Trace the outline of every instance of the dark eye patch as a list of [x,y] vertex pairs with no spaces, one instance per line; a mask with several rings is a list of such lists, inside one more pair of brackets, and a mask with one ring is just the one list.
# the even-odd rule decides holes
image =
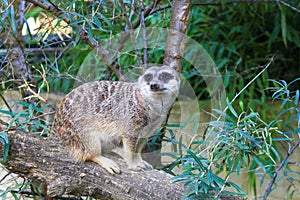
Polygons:
[[144,80],[147,82],[149,82],[153,79],[153,75],[151,74],[145,74],[144,76]]
[[159,76],[159,80],[160,80],[166,83],[170,80],[174,78],[174,76],[172,74],[165,72],[161,73]]

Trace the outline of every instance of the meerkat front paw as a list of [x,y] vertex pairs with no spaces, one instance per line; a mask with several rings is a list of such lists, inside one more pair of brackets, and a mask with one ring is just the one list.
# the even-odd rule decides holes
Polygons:
[[102,167],[111,174],[120,174],[121,172],[121,171],[118,165],[112,160],[103,156],[99,156],[95,157],[94,157],[90,159],[88,159],[96,163]]
[[140,160],[140,161],[134,164],[129,166],[129,170],[130,169],[134,171],[142,171],[146,170],[153,169],[153,166],[147,162],[143,160]]

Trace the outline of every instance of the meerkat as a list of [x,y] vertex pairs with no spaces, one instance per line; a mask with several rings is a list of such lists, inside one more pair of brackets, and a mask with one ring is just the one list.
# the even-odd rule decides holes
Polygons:
[[141,152],[147,139],[151,136],[155,134],[165,121],[168,113],[179,92],[180,84],[180,77],[176,70],[167,66],[159,67],[155,66],[148,69],[140,76],[136,82],[106,81],[99,81],[86,83],[76,88],[65,96],[58,109],[55,116],[51,132],[58,137],[63,145],[69,150],[76,160],[80,162],[87,161],[91,161],[96,163],[112,174],[122,172],[116,162],[106,157],[107,153],[114,152],[120,155],[126,162],[129,169],[137,171],[152,169],[151,165],[142,159]]

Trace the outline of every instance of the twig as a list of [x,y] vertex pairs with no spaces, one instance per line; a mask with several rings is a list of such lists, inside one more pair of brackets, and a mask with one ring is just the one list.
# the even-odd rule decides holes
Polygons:
[[278,174],[288,159],[290,155],[294,154],[293,153],[296,149],[296,148],[300,146],[300,139],[287,153],[285,157],[278,167],[277,167],[271,180],[264,194],[263,199],[263,200],[267,200],[267,197],[271,191],[273,185],[278,175]]
[[151,14],[153,14],[157,12],[159,12],[163,10],[165,10],[171,8],[171,5],[166,5],[161,7],[151,11]]
[[[156,0],[154,1],[148,5],[144,13],[144,17],[145,19],[148,15],[152,14],[153,9],[156,7],[161,0]],[[117,48],[117,52],[119,52],[123,49],[124,45],[123,45],[128,38],[129,36],[129,34],[125,32],[121,37],[118,42]],[[140,17],[137,21],[132,24],[132,29],[136,29],[139,25],[140,27],[140,19],[141,21]]]
[[124,4],[123,0],[119,0],[119,1],[123,14],[124,17],[126,22],[126,29],[129,31],[130,37],[134,45],[136,54],[138,60],[139,66],[142,66],[143,64],[143,60],[142,62],[141,56],[138,45],[137,41],[133,34],[133,30],[131,22],[129,20],[128,16],[126,12],[125,4]]
[[5,180],[8,176],[12,174],[12,172],[8,172],[5,176],[1,178],[0,183]]
[[19,89],[21,89],[25,88],[25,90],[26,90],[32,94],[32,95],[25,97],[24,100],[30,99],[30,98],[34,97],[39,99],[43,102],[46,103],[47,101],[46,99],[42,97],[35,91],[31,88],[29,83],[24,79],[23,82],[24,80],[24,84],[20,86],[19,85]]
[[[34,4],[34,5],[44,9],[52,13],[56,16],[58,17],[65,13],[65,11],[56,6],[46,4],[37,0],[26,0],[26,1],[31,3]],[[63,21],[64,21],[68,24],[72,23],[71,22],[70,19],[69,19],[65,17],[64,19],[63,17]]]
[[47,113],[46,113],[36,116],[32,118],[30,118],[31,121],[34,120],[41,118],[42,118],[48,115],[52,115],[56,113],[56,111],[52,111]]
[[[144,13],[144,16],[145,18],[151,14],[152,14],[153,9],[158,5],[161,0],[156,0],[154,1],[150,4],[148,5]],[[133,29],[137,28],[140,24],[140,19],[141,21],[140,17],[132,26]]]
[[[78,29],[81,30],[80,34],[80,38],[85,42],[92,48],[96,50],[96,52],[100,54],[104,59],[106,63],[116,75],[117,76],[119,80],[128,81],[129,81],[129,79],[122,70],[119,66],[117,62],[111,60],[110,56],[107,50],[106,50],[99,45],[98,41],[97,41],[93,39],[92,41],[88,35],[88,33],[82,26],[78,25],[77,26]],[[63,15],[67,12],[60,8],[56,5],[52,5],[53,4],[51,1],[51,5],[40,1],[36,0],[26,0],[26,1],[31,3],[52,13],[56,16],[58,17]],[[62,20],[66,22],[67,24],[71,24],[71,20],[69,18],[65,17]]]
[[12,110],[8,103],[2,94],[0,92],[0,96],[6,106],[11,113],[12,111]]
[[25,18],[24,13],[25,15],[25,1],[24,0],[20,1],[20,3],[18,9],[19,14],[20,18],[20,27],[22,28],[24,24]]
[[147,42],[146,33],[145,18],[144,14],[145,10],[143,0],[140,0],[140,13],[141,25],[142,31],[143,47],[143,63],[144,61],[143,70],[145,71],[147,67],[148,62],[147,51]]
[[[244,92],[248,86],[252,84],[267,68],[272,64],[275,58],[275,56],[273,56],[270,60],[268,64],[263,68],[265,69],[263,69],[249,82],[247,84],[244,88],[243,86],[243,89],[237,94],[235,96],[230,102],[230,104],[232,104],[240,94]],[[223,112],[226,112],[228,108],[228,107],[227,105]]]
[[6,9],[1,12],[0,13],[1,14],[3,14],[8,8],[9,10],[9,6],[10,8],[14,3],[16,0],[11,1],[13,2],[9,2],[11,3],[5,8]]
[[[293,6],[282,0],[228,0],[224,3],[228,4],[237,3],[251,3],[255,4],[260,3],[274,3],[278,2],[286,6],[295,11],[300,13],[300,9],[297,8]],[[221,6],[222,4],[221,2],[211,1],[207,2],[196,2],[192,3],[192,6]],[[157,12],[171,8],[171,5],[166,5],[164,6],[151,11],[151,14],[153,14]]]
[[286,2],[282,0],[278,0],[278,2],[286,6],[299,13],[300,13],[300,9],[295,8],[297,7],[292,6]]

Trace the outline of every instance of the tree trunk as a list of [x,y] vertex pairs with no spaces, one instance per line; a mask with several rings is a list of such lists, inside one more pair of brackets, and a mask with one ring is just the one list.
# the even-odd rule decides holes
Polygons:
[[173,3],[171,13],[171,17],[168,36],[166,45],[165,49],[165,53],[164,64],[174,68],[175,70],[176,68],[178,72],[181,72],[182,64],[182,59],[184,51],[185,45],[184,37],[185,39],[186,37],[188,26],[190,21],[191,5],[191,1],[189,0],[175,0],[177,1],[173,1]]

